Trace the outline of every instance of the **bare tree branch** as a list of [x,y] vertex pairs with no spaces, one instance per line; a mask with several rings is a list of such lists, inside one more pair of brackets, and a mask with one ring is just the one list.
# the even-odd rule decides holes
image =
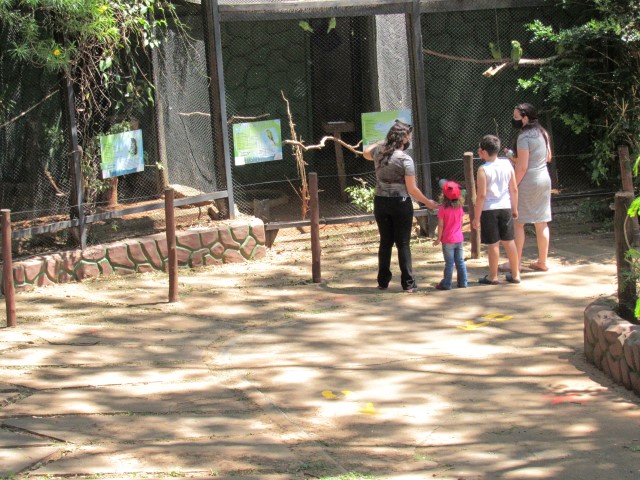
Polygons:
[[363,151],[358,151],[357,148],[362,142],[362,140],[353,146],[346,143],[340,139],[336,138],[332,136],[326,136],[321,139],[319,144],[315,145],[305,146],[302,142],[291,140],[284,140],[283,143],[287,144],[296,145],[300,147],[305,151],[324,148],[327,140],[331,140],[340,144],[352,152],[359,155],[363,155]]
[[[461,61],[469,63],[484,64],[503,64],[510,65],[510,64],[517,65],[510,58],[494,59],[479,59],[468,57],[450,55],[423,48],[423,52],[428,55],[429,55],[456,61]],[[542,65],[553,62],[559,58],[558,54],[545,58],[531,59],[521,58],[517,64],[519,66],[533,66]]]
[[[247,121],[256,120],[264,118],[268,118],[272,115],[268,113],[267,113],[256,116],[240,116],[234,115],[227,120],[227,124],[229,125],[237,121]],[[183,116],[190,116],[197,115],[210,117],[212,114],[205,112],[195,111],[193,112],[179,112],[178,115]]]
[[16,116],[10,119],[4,123],[0,124],[0,128],[3,128],[21,118],[47,100],[52,96],[56,94],[60,90],[56,89],[52,91],[41,100]]

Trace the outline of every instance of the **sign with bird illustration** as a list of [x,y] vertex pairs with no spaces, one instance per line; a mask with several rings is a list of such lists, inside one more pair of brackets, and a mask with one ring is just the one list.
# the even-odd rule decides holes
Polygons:
[[233,136],[234,158],[236,166],[278,160],[283,159],[282,147],[281,124],[279,119],[233,124]]
[[363,149],[381,140],[384,140],[389,130],[396,120],[412,125],[412,114],[410,109],[395,110],[380,112],[371,112],[363,113],[361,117],[362,123],[362,131]]
[[105,179],[132,173],[144,171],[142,135],[141,129],[120,133],[100,136],[102,178]]

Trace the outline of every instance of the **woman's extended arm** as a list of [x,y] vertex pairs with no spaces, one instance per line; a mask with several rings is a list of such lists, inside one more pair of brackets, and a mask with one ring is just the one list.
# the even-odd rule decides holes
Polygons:
[[425,204],[428,208],[433,209],[437,208],[438,204],[434,201],[426,197],[417,186],[416,180],[416,176],[405,176],[405,184],[408,192],[410,196],[419,202]]
[[363,157],[368,160],[372,161],[373,159],[373,150],[377,147],[381,146],[384,142],[380,141],[379,141],[367,147],[363,152]]

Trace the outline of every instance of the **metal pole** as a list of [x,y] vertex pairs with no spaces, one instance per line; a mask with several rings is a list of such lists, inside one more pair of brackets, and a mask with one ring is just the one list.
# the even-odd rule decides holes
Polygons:
[[[465,184],[467,192],[467,197],[466,199],[470,223],[474,220],[475,216],[476,194],[476,188],[473,167],[473,152],[465,152],[463,156],[464,173],[465,179]],[[476,259],[480,258],[480,230],[470,229],[471,256],[472,259]]]
[[85,218],[83,204],[83,178],[81,164],[82,149],[79,144],[78,137],[77,122],[75,112],[75,103],[73,85],[70,79],[66,75],[63,77],[64,93],[63,97],[70,143],[71,153],[71,160],[70,171],[72,179],[71,212],[72,219],[75,215],[79,221],[79,238],[81,250],[86,248],[86,233]]
[[169,288],[169,303],[174,303],[178,301],[178,284],[177,261],[175,225],[174,206],[174,189],[170,187],[165,189],[165,217],[168,254]]
[[313,283],[321,283],[321,247],[319,233],[319,209],[318,186],[318,182],[317,173],[311,172],[308,176],[309,190],[310,200],[309,204],[310,218],[311,242],[312,260],[312,277]]
[[210,106],[213,138],[214,142],[218,175],[225,173],[229,218],[235,218],[235,211],[229,145],[225,91],[222,54],[220,23],[220,14],[217,0],[202,0],[201,7],[203,11],[204,35],[206,54],[207,71],[210,78],[209,89]]
[[[427,198],[433,198],[431,164],[429,148],[426,97],[426,87],[424,75],[424,62],[420,13],[420,0],[413,0],[411,12],[406,14],[407,37],[409,52],[409,59],[412,99],[412,120],[414,128],[413,142],[414,146],[414,157],[422,172],[422,181],[421,189]],[[427,215],[427,231],[430,236],[434,233],[438,221],[434,215]]]
[[15,289],[14,288],[12,261],[11,230],[10,209],[1,209],[2,244],[3,274],[3,287],[6,305],[7,323],[7,327],[16,327]]

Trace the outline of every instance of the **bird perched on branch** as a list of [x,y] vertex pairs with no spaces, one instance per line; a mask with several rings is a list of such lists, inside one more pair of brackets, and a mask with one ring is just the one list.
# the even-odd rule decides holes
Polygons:
[[512,40],[511,43],[512,47],[510,56],[512,61],[515,65],[514,64],[514,69],[517,69],[517,66],[519,62],[522,57],[523,51],[519,42],[515,40]]
[[327,33],[329,33],[336,27],[337,23],[336,17],[332,17],[329,22],[327,30]]
[[496,60],[501,60],[503,57],[500,49],[497,45],[492,42],[489,43],[489,47],[492,57]]
[[314,33],[314,30],[307,21],[302,20],[301,22],[300,20],[298,25],[305,31],[310,33]]

